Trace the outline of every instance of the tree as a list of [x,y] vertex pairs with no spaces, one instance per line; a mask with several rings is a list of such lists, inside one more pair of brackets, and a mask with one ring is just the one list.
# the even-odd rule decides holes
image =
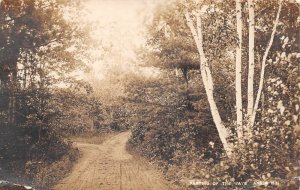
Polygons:
[[230,134],[229,132],[225,127],[220,116],[219,111],[217,106],[213,95],[214,87],[211,71],[207,62],[206,55],[205,57],[203,46],[202,24],[201,17],[199,12],[194,13],[196,17],[197,23],[197,31],[195,28],[192,20],[189,13],[188,12],[184,15],[186,16],[187,23],[192,33],[198,49],[200,56],[200,68],[202,79],[207,96],[210,107],[213,119],[219,134],[219,136],[221,140],[225,150],[228,156],[230,156],[232,151],[232,147],[228,141],[226,140],[228,139]]
[[[194,83],[198,75],[200,66],[199,63],[199,55],[193,37],[190,33],[189,28],[185,23],[184,8],[178,0],[165,6],[159,7],[155,10],[153,19],[148,28],[147,32],[147,37],[148,41],[147,46],[142,52],[141,57],[143,62],[159,68],[163,70],[168,70],[168,72],[174,72],[180,79],[184,79],[186,92],[183,94],[192,109],[198,106],[193,100],[195,96],[201,97],[199,93],[193,93]],[[223,23],[231,25],[231,23],[227,22],[229,19],[224,15],[215,12],[210,14],[215,18],[215,21],[210,20],[205,18],[204,20],[206,31],[212,31],[203,37],[204,39],[211,42],[204,45],[209,54],[216,57],[218,59],[211,59],[207,60],[215,67],[219,67],[211,74],[216,77],[216,92],[220,95],[217,99],[218,104],[222,104],[222,103],[231,105],[232,100],[231,95],[227,93],[233,90],[233,86],[222,86],[217,84],[219,80],[224,81],[224,79],[229,82],[233,78],[232,74],[233,70],[231,67],[229,60],[231,59],[228,55],[219,53],[216,48],[218,45],[227,49],[235,39],[230,36],[233,31],[229,26],[223,27]],[[231,106],[223,107],[219,110],[225,119],[232,116]],[[219,30],[222,31],[222,35],[217,38],[214,38],[215,31]],[[192,7],[192,3],[188,5]]]
[[158,57],[160,60],[152,64],[157,67],[170,69],[175,69],[181,71],[184,80],[188,90],[190,75],[189,77],[190,71],[194,70],[199,69],[197,53],[197,49],[193,44],[192,38],[186,37],[188,34],[187,26],[183,23],[185,22],[184,17],[181,15],[182,9],[178,4],[173,4],[166,7],[157,8],[154,14],[153,20],[148,28],[148,47],[150,47],[148,51],[152,51],[154,55]]
[[[282,1],[279,2],[279,7],[269,42],[263,56],[261,72],[258,90],[255,102],[253,104],[253,93],[254,71],[254,6],[253,1],[249,0],[248,2],[249,12],[249,56],[248,79],[248,100],[246,125],[243,125],[242,116],[241,74],[242,38],[242,16],[241,1],[237,0],[236,3],[236,10],[238,41],[238,46],[236,52],[236,102],[237,124],[238,139],[243,138],[243,132],[247,130],[250,140],[253,132],[253,127],[255,120],[258,107],[259,104],[263,86],[266,60],[273,42],[277,27],[282,6]],[[232,151],[232,145],[229,144],[227,140],[230,135],[223,123],[217,108],[213,95],[213,80],[211,74],[210,68],[207,61],[203,47],[203,42],[201,16],[201,8],[193,12],[193,14],[196,18],[196,28],[193,24],[193,22],[190,16],[191,12],[186,12],[186,21],[193,35],[195,41],[197,45],[200,56],[200,66],[202,78],[205,88],[213,117],[225,150],[228,156],[230,156]]]
[[[146,120],[133,127],[132,142],[142,153],[162,164],[171,178],[196,178],[211,181],[221,180],[252,181],[256,179],[278,179],[297,175],[292,166],[299,156],[299,139],[296,135],[299,131],[299,71],[298,67],[299,59],[299,18],[299,6],[294,3],[275,1],[254,1],[252,6],[245,1],[183,1],[176,1],[165,5],[167,13],[159,12],[153,22],[158,23],[163,23],[164,29],[157,31],[156,27],[150,28],[149,34],[151,42],[148,52],[144,54],[145,63],[159,65],[163,73],[168,73],[168,77],[161,75],[157,91],[153,89],[154,81],[144,84],[138,79],[134,79],[135,84],[127,87],[134,92],[131,97],[140,105],[145,99],[151,107],[156,104],[153,114],[144,111],[146,106],[141,106],[137,112],[146,115],[135,121]],[[169,98],[180,94],[181,85],[171,70],[167,70],[165,64],[169,62],[172,67],[176,62],[174,58],[181,53],[185,42],[192,42],[190,51],[199,67],[199,73],[196,69],[190,79],[190,90],[198,95],[199,99],[194,100],[195,112],[178,108],[160,112],[160,105],[153,103],[166,95]],[[255,101],[259,100],[254,123],[250,124],[249,114],[253,117]],[[264,67],[262,94],[259,95],[261,72]],[[224,149],[230,159],[220,156]],[[254,96],[249,98],[248,87],[252,89]],[[209,149],[218,152],[215,154],[206,154]],[[178,39],[171,36],[180,32],[185,35],[178,35]],[[168,80],[172,85],[163,84],[164,79]],[[251,76],[249,67],[253,67],[253,78]],[[164,52],[168,52],[169,56],[161,56]],[[177,101],[165,98],[169,103]],[[267,61],[263,62],[263,56],[267,56]],[[146,94],[156,94],[157,98]],[[254,101],[248,104],[250,98]],[[227,99],[232,105],[226,103]],[[209,172],[210,178],[206,177]],[[172,143],[174,138],[176,142]]]
[[248,101],[247,106],[247,117],[249,117],[252,115],[254,103],[254,82],[255,56],[254,48],[255,42],[255,19],[254,4],[253,0],[248,0],[249,20],[249,49],[248,54],[249,54],[248,73],[248,89],[247,93],[248,97],[247,96]]
[[236,87],[236,103],[237,123],[237,132],[240,143],[243,137],[243,118],[242,89],[242,42],[243,38],[242,33],[243,26],[242,13],[242,5],[241,1],[237,0],[236,3],[236,17],[237,23],[236,27],[238,40],[238,45],[236,49],[236,74],[235,79]]
[[[248,119],[250,130],[252,129],[256,118],[257,111],[259,104],[263,88],[265,71],[266,63],[269,53],[270,50],[273,43],[273,42],[277,28],[277,27],[279,23],[280,14],[282,7],[283,0],[280,0],[279,3],[278,11],[277,12],[274,24],[270,38],[269,42],[264,53],[261,65],[261,72],[260,77],[258,90],[255,102],[251,114],[249,114],[250,116],[249,121]],[[250,41],[254,41],[254,39],[250,39],[252,40]],[[250,136],[250,137],[252,136],[250,131]],[[251,64],[250,61],[249,61],[250,65]],[[254,38],[254,34],[253,37]],[[252,80],[254,80],[253,78]]]
[[[1,91],[8,96],[7,115],[9,124],[15,123],[16,113],[20,111],[15,109],[22,107],[16,103],[22,104],[17,98],[22,91],[39,89],[48,93],[51,86],[55,85],[64,81],[65,84],[72,82],[69,74],[79,68],[84,68],[84,60],[89,60],[85,58],[88,41],[87,32],[83,25],[75,21],[74,17],[80,16],[80,12],[75,13],[79,7],[79,1],[63,1],[25,0],[12,2],[8,0],[3,0],[0,5],[1,13],[0,23],[3,26],[0,31],[2,37],[0,41],[0,51]],[[41,106],[47,101],[41,100]]]

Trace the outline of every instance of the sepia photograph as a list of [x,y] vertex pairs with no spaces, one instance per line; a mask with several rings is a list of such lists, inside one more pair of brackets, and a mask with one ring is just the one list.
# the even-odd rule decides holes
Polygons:
[[0,0],[0,190],[300,190],[300,0]]

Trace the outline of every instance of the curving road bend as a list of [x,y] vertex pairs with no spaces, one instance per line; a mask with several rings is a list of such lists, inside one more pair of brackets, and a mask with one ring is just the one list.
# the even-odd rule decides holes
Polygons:
[[123,132],[113,137],[101,144],[74,143],[79,149],[81,156],[78,162],[74,167],[73,170],[68,177],[61,181],[62,182],[55,187],[55,190],[129,190],[164,190],[173,189],[161,176],[158,171],[136,159],[126,151],[126,143],[130,136],[131,132]]

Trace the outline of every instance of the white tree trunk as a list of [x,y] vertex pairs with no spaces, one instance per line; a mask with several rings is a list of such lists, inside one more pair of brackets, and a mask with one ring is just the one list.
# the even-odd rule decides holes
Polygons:
[[257,94],[253,110],[253,112],[250,118],[250,126],[253,128],[256,117],[256,115],[262,92],[264,80],[265,69],[266,65],[266,61],[274,39],[276,31],[279,21],[280,14],[282,7],[283,0],[280,0],[279,5],[274,25],[272,31],[271,35],[270,40],[264,53],[263,59],[262,61],[260,78],[258,91]]
[[225,127],[220,116],[213,94],[214,87],[212,77],[212,75],[205,56],[203,48],[203,39],[202,32],[201,19],[200,14],[196,14],[197,22],[197,32],[195,28],[192,20],[189,13],[186,13],[185,15],[187,22],[188,25],[191,31],[197,46],[200,56],[200,68],[202,79],[210,107],[212,116],[218,132],[220,138],[226,153],[229,158],[232,154],[232,146],[227,140],[230,134],[228,130]]
[[236,77],[235,81],[236,91],[236,104],[237,124],[237,131],[238,139],[240,142],[243,138],[243,113],[242,108],[243,110],[242,97],[242,26],[243,28],[242,21],[242,7],[241,2],[240,0],[236,0],[236,9],[237,25],[236,25],[238,40],[238,44],[236,50]]
[[254,79],[255,59],[255,54],[254,50],[255,40],[255,18],[254,5],[253,0],[248,0],[249,20],[249,54],[248,73],[248,94],[247,115],[250,116],[251,116],[253,111],[254,101],[254,89],[253,91],[254,85]]
[[252,126],[250,121],[252,117],[253,113],[254,99],[254,81],[255,61],[255,53],[254,49],[255,45],[255,18],[254,5],[253,0],[248,0],[249,24],[249,37],[248,35],[249,41],[249,50],[248,71],[247,100],[247,118],[246,116],[247,122],[247,126],[246,130],[248,139],[252,138]]

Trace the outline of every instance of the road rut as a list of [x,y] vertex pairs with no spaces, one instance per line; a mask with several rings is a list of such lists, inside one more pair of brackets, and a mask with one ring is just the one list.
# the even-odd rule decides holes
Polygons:
[[158,171],[152,168],[147,164],[142,163],[141,161],[136,159],[126,151],[126,143],[130,136],[131,132],[123,132],[107,140],[101,144],[93,144],[74,142],[75,146],[79,149],[81,156],[78,162],[74,167],[73,170],[68,177],[61,181],[62,182],[55,187],[55,190],[121,190],[165,190],[172,189],[170,185],[162,178]]

